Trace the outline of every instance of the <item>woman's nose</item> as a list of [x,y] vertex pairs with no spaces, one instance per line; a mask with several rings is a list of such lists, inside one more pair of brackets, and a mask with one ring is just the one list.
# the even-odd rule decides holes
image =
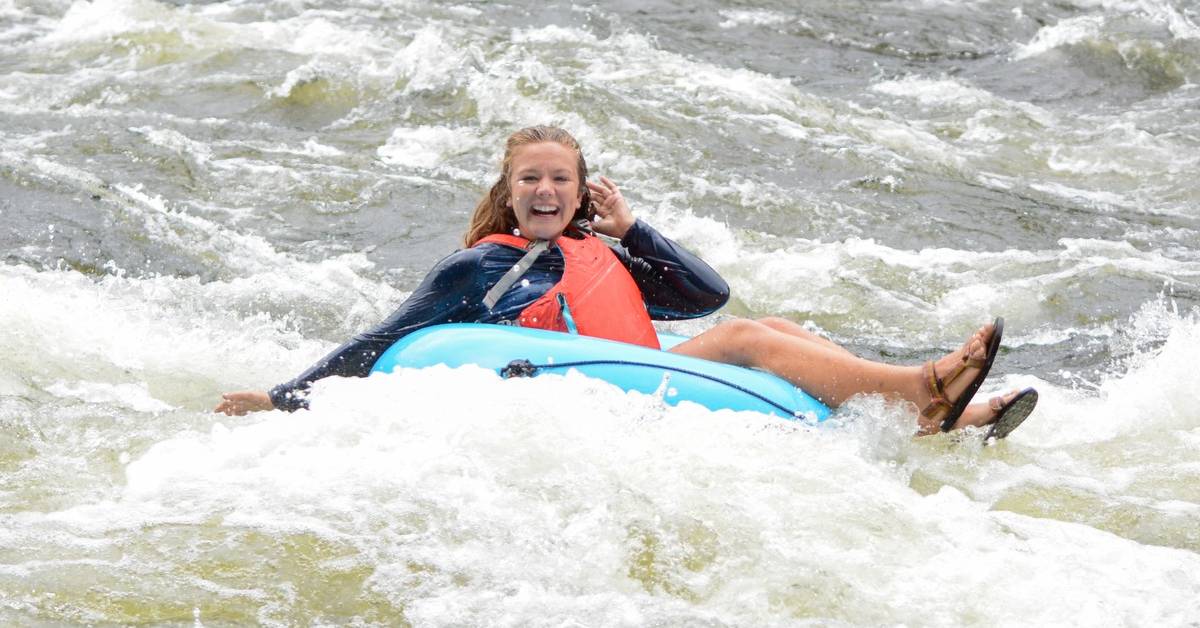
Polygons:
[[553,194],[554,188],[552,181],[548,178],[539,179],[536,190],[536,194],[540,196],[548,196]]

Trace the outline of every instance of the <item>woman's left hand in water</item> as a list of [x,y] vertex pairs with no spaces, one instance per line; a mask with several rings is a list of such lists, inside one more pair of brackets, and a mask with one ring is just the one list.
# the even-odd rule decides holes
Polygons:
[[274,409],[274,405],[267,391],[248,390],[227,393],[223,394],[220,404],[213,411],[231,416],[241,416],[251,412],[270,410]]
[[595,216],[592,220],[593,229],[602,234],[618,238],[622,238],[635,221],[632,211],[615,183],[606,177],[601,176],[598,183],[590,181],[586,183],[590,191]]

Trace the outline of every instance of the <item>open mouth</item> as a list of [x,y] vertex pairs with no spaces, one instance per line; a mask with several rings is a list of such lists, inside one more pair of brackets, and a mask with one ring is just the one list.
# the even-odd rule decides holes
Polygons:
[[558,207],[541,205],[536,205],[531,208],[531,213],[536,216],[553,216],[557,214],[559,210]]

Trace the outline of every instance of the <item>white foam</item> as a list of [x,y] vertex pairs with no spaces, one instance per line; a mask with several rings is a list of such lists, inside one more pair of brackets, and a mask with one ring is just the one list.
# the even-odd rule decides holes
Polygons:
[[288,98],[294,91],[323,77],[328,69],[325,63],[319,60],[314,60],[291,70],[287,73],[281,83],[266,93],[277,98]]
[[375,67],[374,62],[390,54],[390,47],[378,34],[344,27],[333,23],[315,14],[306,14],[290,19],[255,22],[226,19],[231,17],[225,9],[187,6],[170,6],[150,0],[81,0],[72,4],[55,27],[40,43],[57,47],[67,47],[115,41],[125,38],[167,33],[178,38],[176,45],[199,50],[260,49],[288,51],[300,55],[359,59],[358,70],[370,73]]
[[[1143,305],[1130,324],[1135,340],[1165,338],[1160,351],[1135,353],[1136,359],[1128,372],[1105,381],[1100,390],[1101,397],[1109,403],[1107,413],[1119,420],[1122,428],[1140,431],[1147,429],[1190,429],[1200,426],[1200,388],[1193,385],[1189,367],[1193,357],[1200,348],[1200,311],[1182,315],[1173,304],[1164,299]],[[1141,391],[1156,391],[1149,400]],[[1127,406],[1128,411],[1121,411],[1121,405]]]
[[304,143],[300,149],[294,149],[295,154],[319,158],[334,157],[345,155],[343,151],[331,146],[322,143],[315,137],[309,137]]
[[84,1],[75,1],[63,16],[54,31],[46,36],[45,41],[52,43],[61,43],[106,40],[134,32],[160,29],[162,25],[179,24],[180,12],[153,0],[104,0]]
[[1101,190],[1089,190],[1072,187],[1059,183],[1035,183],[1029,183],[1029,188],[1078,203],[1082,203],[1097,209],[1111,210],[1116,208],[1127,209],[1137,208],[1138,203],[1122,194],[1114,192]]
[[593,44],[597,43],[597,38],[589,32],[576,28],[564,27],[552,24],[546,26],[524,29],[514,29],[511,34],[511,42],[518,44],[571,43]]
[[60,381],[46,387],[46,391],[60,397],[73,398],[90,403],[115,404],[138,412],[159,413],[175,409],[175,407],[156,398],[151,395],[145,382],[117,384],[81,381],[71,382]]
[[[1193,385],[1188,356],[1200,348],[1200,311],[1181,314],[1166,299],[1148,303],[1128,322],[1119,326],[1132,343],[1131,347],[1114,346],[1113,352],[1118,355],[1129,353],[1135,358],[1114,373],[1099,375],[1091,390],[1069,390],[1040,385],[1043,395],[1037,414],[1012,437],[1018,442],[1050,451],[1067,446],[1092,443],[1112,443],[1116,448],[1122,443],[1143,441],[1146,434],[1168,434],[1176,430],[1193,430],[1200,426],[1200,390]],[[1132,471],[1126,466],[1113,464],[1111,468],[1095,472],[1113,476]],[[1161,349],[1147,350],[1146,345],[1154,346],[1156,339],[1163,339]],[[1056,485],[1062,482],[1060,477],[1046,483]],[[1041,409],[1047,403],[1052,410],[1045,412]],[[1110,478],[1106,485],[1117,486]]]
[[[889,417],[868,405],[846,429],[808,429],[759,415],[710,412],[692,405],[666,408],[650,396],[621,393],[605,383],[574,376],[505,381],[483,370],[442,368],[367,379],[330,379],[318,384],[311,411],[290,415],[275,413],[195,431],[164,430],[126,465],[126,484],[116,500],[89,502],[17,522],[10,538],[22,547],[36,546],[48,528],[74,537],[118,539],[134,561],[152,560],[137,539],[144,529],[170,525],[205,526],[208,535],[250,530],[275,538],[304,535],[365,549],[369,591],[428,617],[452,608],[469,624],[503,612],[514,616],[680,618],[713,615],[735,623],[772,623],[789,612],[742,591],[785,597],[799,581],[813,600],[859,623],[944,618],[950,624],[1010,603],[1023,621],[1055,623],[1067,616],[1045,596],[1089,605],[1101,599],[1147,622],[1187,607],[1198,583],[1172,571],[1197,559],[1191,553],[1142,545],[1067,522],[996,512],[950,488],[925,498],[910,489],[909,471],[885,463],[900,458],[918,469],[947,455],[909,443],[897,426],[869,425]],[[95,286],[80,275],[9,270],[3,290],[37,317],[0,312],[14,335],[28,337],[34,323],[71,329],[46,313],[86,311],[97,355],[75,352],[71,359],[96,365],[126,350],[123,366],[141,373],[177,372],[183,377],[212,377],[221,368],[235,377],[300,368],[315,356],[307,349],[263,352],[263,339],[287,340],[266,322],[235,318],[198,317],[169,290],[178,280],[106,280]],[[1039,382],[1044,397],[1038,411],[1012,438],[1012,446],[1053,448],[1101,435],[1129,434],[1135,423],[1119,416],[1130,408],[1087,394],[1076,396]],[[1167,363],[1142,371],[1182,413],[1156,420],[1145,429],[1196,429],[1196,399],[1180,361],[1195,353],[1197,325],[1165,310],[1136,324],[1161,331],[1179,322],[1184,336],[1167,340]],[[1012,477],[1105,494],[1127,488],[1137,473],[1126,466],[1091,478],[1067,459],[1037,474]],[[1081,571],[1090,574],[1089,586],[1050,593],[1028,583],[1029,574],[1059,580]],[[1137,569],[1163,607],[1145,607],[1143,594],[1124,589],[1127,569]],[[717,224],[680,222],[688,236],[721,242],[729,235]],[[990,581],[1002,597],[973,602],[976,578]],[[940,573],[948,588],[935,597],[913,584]],[[646,593],[646,586],[689,591],[688,601]],[[181,335],[175,327],[183,315],[201,331]],[[892,251],[898,261],[912,263],[922,256]],[[877,255],[873,244],[863,241],[860,254]],[[467,585],[444,580],[465,573]],[[1164,409],[1139,402],[1134,411]],[[163,359],[168,341],[175,359]],[[83,343],[72,335],[55,342]]]
[[[1195,606],[1200,560],[1192,552],[1143,545],[1073,523],[990,510],[949,486],[927,496],[912,490],[904,470],[863,456],[853,431],[806,429],[758,415],[708,412],[693,406],[663,407],[652,399],[574,375],[505,381],[484,370],[435,368],[361,380],[326,380],[317,387],[312,410],[289,416],[271,413],[252,423],[166,437],[126,465],[127,485],[117,501],[76,506],[23,524],[16,540],[29,543],[28,531],[53,524],[79,534],[124,536],[164,523],[219,521],[219,529],[252,530],[271,536],[302,534],[357,548],[374,573],[364,586],[419,618],[479,623],[503,614],[521,623],[547,617],[646,623],[710,616],[726,623],[773,624],[801,612],[824,617],[822,609],[852,623],[964,623],[969,617],[993,617],[998,605],[1029,623],[1071,623],[1099,604],[1143,621],[1168,620]],[[1060,586],[1085,572],[1088,586]],[[989,596],[972,595],[987,581]]]
[[906,165],[923,162],[957,170],[965,170],[968,164],[966,156],[953,145],[934,134],[916,126],[887,119],[862,116],[852,119],[849,125],[857,136],[871,138],[872,144],[861,149],[863,153],[870,155],[882,148],[891,151],[885,156],[875,158],[881,161],[900,161]]
[[396,52],[391,60],[388,72],[407,78],[405,93],[412,93],[424,90],[435,90],[444,86],[458,84],[469,74],[468,69],[472,63],[468,51],[453,47],[445,30],[438,26],[426,26],[417,31],[412,40],[402,49]]
[[264,33],[266,39],[288,51],[297,54],[316,57],[330,55],[338,57],[375,58],[390,54],[389,47],[380,42],[376,33],[347,28],[322,18],[308,19],[300,19],[283,22],[281,29],[271,22],[259,23],[254,26]]
[[1123,117],[1115,119],[1084,119],[1092,125],[1080,130],[1074,137],[1068,136],[1067,141],[1049,145],[1047,164],[1053,170],[1074,175],[1119,175],[1135,178],[1157,175],[1175,176],[1195,170],[1200,164],[1200,157],[1189,151],[1187,142],[1169,134],[1159,135],[1152,134],[1141,128],[1135,119]]
[[791,15],[782,12],[765,9],[754,9],[738,10],[730,9],[717,12],[724,19],[717,25],[721,28],[729,29],[744,25],[761,26],[775,26],[799,20]]
[[1200,26],[1195,23],[1188,13],[1182,12],[1170,3],[1166,1],[1142,0],[1140,7],[1151,17],[1167,25],[1173,36],[1179,39],[1200,39]]
[[128,129],[132,132],[140,134],[153,144],[167,148],[181,155],[189,157],[197,162],[202,164],[212,159],[212,148],[208,144],[191,139],[182,133],[172,129],[153,127],[135,127]]
[[912,98],[923,104],[930,105],[953,105],[965,108],[977,108],[989,105],[996,101],[996,97],[986,91],[969,85],[956,79],[931,79],[914,76],[909,76],[901,79],[882,81],[871,86],[870,90],[898,97]]
[[487,150],[472,128],[453,128],[442,126],[423,126],[414,128],[395,128],[387,142],[376,151],[381,160],[390,165],[408,169],[448,171],[460,178],[472,180],[476,174],[446,167],[444,163],[451,156],[467,154]]
[[[145,386],[148,380],[179,395],[181,379],[194,378],[218,382],[217,391],[271,386],[312,363],[331,347],[327,342],[302,338],[295,332],[288,317],[273,319],[261,311],[277,299],[303,304],[302,309],[318,311],[333,306],[347,336],[379,320],[402,299],[392,288],[380,285],[350,287],[363,281],[341,262],[330,260],[295,271],[308,276],[303,282],[285,282],[276,274],[253,275],[226,282],[199,283],[196,279],[165,277],[134,279],[117,273],[94,281],[74,272],[48,271],[38,272],[22,267],[0,267],[0,286],[11,298],[0,305],[6,324],[0,343],[22,359],[39,359],[53,365],[52,372],[73,373],[85,384],[54,388],[55,394],[72,395],[85,401],[133,404],[138,411],[154,411],[149,400],[123,385]],[[363,302],[365,294],[380,301]],[[106,374],[98,384],[96,373]]]
[[1200,38],[1200,28],[1192,20],[1186,11],[1181,11],[1169,0],[1074,0],[1077,6],[1102,9],[1106,12],[1129,14],[1146,17],[1159,24],[1166,26],[1174,37],[1181,39],[1193,39]]
[[1014,60],[1021,60],[1040,55],[1054,49],[1098,38],[1102,35],[1106,20],[1105,16],[1095,15],[1085,15],[1065,19],[1049,26],[1042,26],[1030,42],[1017,48],[1013,54]]

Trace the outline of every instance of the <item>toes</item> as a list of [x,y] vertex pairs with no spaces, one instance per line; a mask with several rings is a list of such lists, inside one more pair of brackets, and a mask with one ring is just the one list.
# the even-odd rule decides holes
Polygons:
[[991,398],[988,403],[992,416],[990,421],[994,422],[1007,405],[1011,403],[1020,392],[1020,389],[1013,389],[1002,395],[996,396]]

